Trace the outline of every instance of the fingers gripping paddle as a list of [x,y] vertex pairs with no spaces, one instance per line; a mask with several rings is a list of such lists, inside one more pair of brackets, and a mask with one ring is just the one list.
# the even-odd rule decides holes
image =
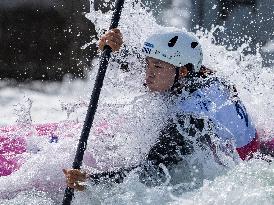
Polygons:
[[[109,46],[105,46],[100,59],[100,64],[98,73],[96,77],[95,83],[91,97],[86,116],[81,135],[78,145],[75,157],[73,164],[73,169],[80,169],[82,163],[84,152],[85,152],[90,131],[96,111],[101,90],[107,67],[108,67],[108,62],[112,51],[110,47]],[[117,27],[119,22],[122,10],[124,4],[124,0],[117,0],[116,4],[115,5],[115,9],[112,17],[111,24],[109,29],[112,29]],[[74,189],[67,187],[65,191],[62,205],[70,205],[74,194]]]

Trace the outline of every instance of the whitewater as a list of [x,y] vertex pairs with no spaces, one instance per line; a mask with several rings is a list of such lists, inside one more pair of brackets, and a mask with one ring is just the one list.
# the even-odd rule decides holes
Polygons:
[[[73,121],[76,126],[66,129],[61,129],[54,133],[60,137],[58,143],[49,143],[49,139],[45,137],[39,137],[35,133],[26,139],[28,144],[28,151],[22,155],[23,164],[17,171],[8,176],[0,177],[0,205],[52,205],[61,203],[65,187],[65,180],[62,169],[71,167],[81,130],[98,67],[98,60],[94,60],[86,80],[72,79],[69,75],[64,77],[64,81],[48,83],[42,82],[34,82],[17,86],[11,86],[8,82],[2,81],[0,85],[0,126],[16,124],[30,130],[32,124],[55,122],[64,123]],[[157,23],[152,14],[140,1],[128,1],[125,5],[119,26],[124,38],[128,51],[127,55],[118,52],[113,54],[105,79],[94,124],[90,137],[86,154],[84,160],[83,169],[94,172],[126,166],[136,165],[143,158],[157,138],[157,134],[167,119],[170,108],[165,102],[160,95],[148,93],[143,85],[145,66],[141,56],[138,51],[147,36],[156,31],[161,32],[165,30],[178,30],[178,28],[165,28]],[[206,158],[202,154],[194,159],[197,165],[182,168],[182,178],[186,179],[184,183],[173,186],[167,184],[159,187],[149,188],[138,181],[138,174],[130,173],[123,183],[111,185],[110,184],[94,185],[86,183],[87,188],[85,192],[76,192],[72,204],[82,205],[89,204],[152,204],[217,205],[221,204],[228,205],[234,204],[249,205],[269,205],[274,204],[274,164],[258,158],[243,162],[239,161],[235,162],[225,158],[227,166],[221,166],[212,159]],[[196,34],[200,39],[204,53],[204,65],[216,71],[216,75],[225,79],[236,85],[240,96],[257,127],[270,133],[274,131],[274,67],[263,67],[263,60],[259,52],[259,46],[256,55],[246,55],[244,51],[249,49],[248,41],[235,51],[229,51],[223,46],[214,44],[213,27],[212,31],[199,30]],[[91,11],[85,16],[95,24],[96,30],[100,36],[109,27],[111,12],[104,13],[94,10],[91,2]],[[128,71],[121,70],[119,65],[121,61],[128,63]],[[83,49],[96,41],[88,42]],[[264,139],[272,136],[265,134]]]

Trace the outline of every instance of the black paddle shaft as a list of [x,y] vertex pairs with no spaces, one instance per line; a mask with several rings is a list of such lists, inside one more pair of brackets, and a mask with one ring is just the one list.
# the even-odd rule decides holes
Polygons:
[[[109,46],[105,46],[101,56],[100,61],[99,70],[97,74],[93,90],[88,108],[81,135],[78,145],[75,157],[73,164],[73,169],[80,169],[82,162],[85,150],[86,150],[87,142],[94,118],[98,104],[100,94],[108,64],[111,52],[112,52],[111,48]],[[112,17],[111,24],[109,29],[117,28],[120,18],[122,10],[124,4],[124,0],[117,0],[115,5],[115,9]],[[65,192],[63,200],[62,205],[70,205],[73,197],[74,195],[74,189],[67,187],[65,191]]]

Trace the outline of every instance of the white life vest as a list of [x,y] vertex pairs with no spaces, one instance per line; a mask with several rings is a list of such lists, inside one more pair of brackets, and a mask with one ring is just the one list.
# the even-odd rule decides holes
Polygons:
[[217,133],[218,137],[223,140],[233,140],[237,148],[242,147],[250,143],[254,139],[256,135],[256,131],[255,127],[244,106],[239,99],[234,100],[231,98],[229,89],[220,82],[215,80],[213,83],[197,90],[192,93],[187,97],[179,102],[179,109],[184,113],[193,115],[197,117],[205,118],[210,120],[214,123]]

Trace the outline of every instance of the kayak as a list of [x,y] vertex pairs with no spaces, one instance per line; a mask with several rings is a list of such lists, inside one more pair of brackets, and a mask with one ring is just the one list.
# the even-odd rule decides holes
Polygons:
[[[58,143],[60,138],[75,137],[75,133],[80,133],[83,124],[75,121],[64,121],[66,122],[54,123],[49,123],[41,124],[26,126],[14,125],[10,126],[0,127],[0,176],[7,176],[19,169],[24,162],[22,155],[25,153],[29,152],[27,140],[30,137],[35,136],[40,137],[47,138],[49,143]],[[263,141],[261,143],[261,151],[263,154],[270,155],[274,158],[274,138],[269,140]],[[99,125],[96,126],[95,130],[97,134],[101,134],[108,129],[108,122],[102,121]],[[262,136],[273,136],[269,132],[259,132],[260,139]]]
[[33,136],[47,138],[49,143],[58,143],[59,138],[70,137],[74,137],[73,132],[76,129],[81,129],[82,123],[77,122],[73,121],[65,121],[67,122],[55,123],[51,123],[41,124],[26,126],[14,125],[10,126],[0,127],[0,176],[5,176],[9,175],[20,168],[20,167],[24,162],[23,158],[23,154],[29,151],[28,146],[27,139]]

